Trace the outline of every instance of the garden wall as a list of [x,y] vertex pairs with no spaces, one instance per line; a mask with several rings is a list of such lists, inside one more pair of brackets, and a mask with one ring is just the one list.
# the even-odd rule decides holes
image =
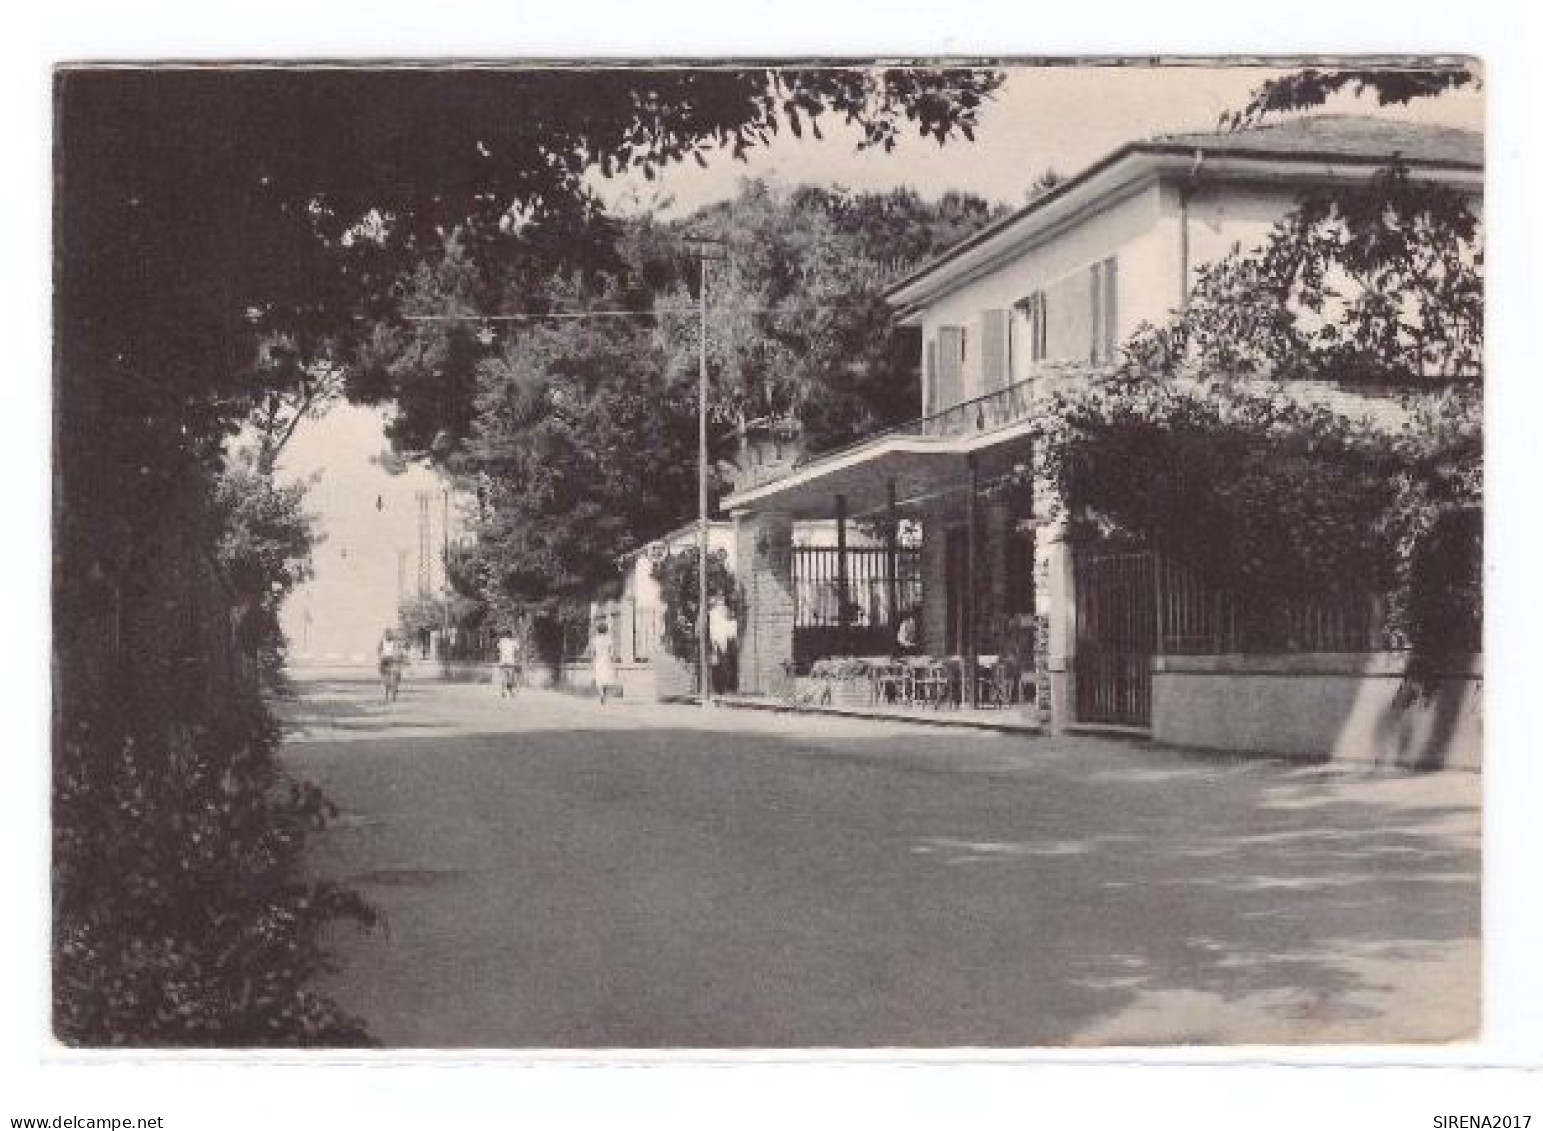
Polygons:
[[1338,654],[1169,656],[1154,658],[1152,737],[1159,743],[1329,761],[1426,769],[1480,769],[1482,759],[1482,660],[1478,656],[1438,681],[1427,698],[1402,694],[1407,656],[1401,653]]
[[[662,697],[657,689],[655,665],[649,662],[626,662],[616,664],[618,681],[622,689],[622,697],[630,700],[651,701]],[[563,665],[560,686],[562,690],[590,694],[596,693],[592,663],[588,660],[568,662]]]

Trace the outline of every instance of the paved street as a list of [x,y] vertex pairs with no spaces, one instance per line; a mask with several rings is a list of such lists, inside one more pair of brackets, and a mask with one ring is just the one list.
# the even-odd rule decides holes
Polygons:
[[1478,1023],[1479,780],[1475,775],[1365,775],[1162,750],[1114,740],[1009,737],[920,726],[588,700],[528,691],[511,705],[483,686],[407,682],[398,704],[381,705],[374,683],[337,678],[302,681],[286,710],[289,765],[330,792],[344,816],[315,842],[314,872],[356,886],[386,913],[387,931],[337,934],[340,968],[327,987],[387,1045],[414,1047],[744,1047],[991,1046],[1446,1040],[1473,1034]]

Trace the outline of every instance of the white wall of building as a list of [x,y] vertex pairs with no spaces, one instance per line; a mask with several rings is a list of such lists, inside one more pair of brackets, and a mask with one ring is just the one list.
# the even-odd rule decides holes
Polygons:
[[1007,310],[1026,297],[1111,256],[1119,257],[1119,286],[1118,335],[1123,338],[1143,319],[1160,315],[1176,303],[1178,296],[1177,244],[1162,224],[1164,203],[1158,184],[1151,183],[1040,241],[1026,246],[999,266],[939,298],[924,310],[921,322],[923,342],[934,339],[940,326],[965,326],[968,340],[962,396],[967,400],[984,394],[981,341],[983,311]]
[[[1223,258],[1236,246],[1251,250],[1264,245],[1274,225],[1298,203],[1301,190],[1292,186],[1232,182],[1209,184],[1203,182],[1189,191],[1187,213],[1191,268]],[[1172,190],[1176,203],[1177,187]]]
[[[1204,183],[1182,189],[1176,181],[1148,182],[1021,249],[1004,262],[933,301],[921,313],[923,354],[942,326],[965,326],[967,345],[961,399],[968,400],[985,394],[981,344],[985,311],[1010,309],[1036,291],[1048,290],[1072,276],[1084,276],[1092,266],[1112,257],[1117,261],[1116,343],[1125,341],[1142,323],[1164,324],[1179,307],[1198,267],[1227,255],[1236,245],[1250,250],[1263,244],[1275,224],[1295,205],[1301,189],[1281,184],[1226,182]],[[1015,358],[1011,371],[1019,373],[1022,358]],[[1086,362],[1087,358],[1050,359]],[[1012,350],[1022,350],[1016,338]]]

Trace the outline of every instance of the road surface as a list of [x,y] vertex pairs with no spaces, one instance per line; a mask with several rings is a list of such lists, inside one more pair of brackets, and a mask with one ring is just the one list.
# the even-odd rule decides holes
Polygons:
[[1479,778],[1468,774],[1373,775],[1171,751],[1119,740],[1035,738],[846,719],[580,699],[539,691],[502,703],[489,687],[408,681],[398,704],[383,706],[372,682],[337,678],[302,681],[286,710],[288,766],[324,787],[344,812],[312,848],[313,873],[353,885],[386,913],[386,931],[336,934],[339,969],[324,986],[390,1047],[491,1048],[994,1047],[1451,1040],[1477,1031],[1479,987]]

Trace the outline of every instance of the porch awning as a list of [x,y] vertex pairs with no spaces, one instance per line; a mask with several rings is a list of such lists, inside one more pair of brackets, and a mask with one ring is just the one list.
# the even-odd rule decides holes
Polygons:
[[845,497],[847,514],[854,518],[881,514],[888,505],[890,483],[894,483],[897,502],[902,508],[938,498],[968,486],[968,457],[974,453],[982,477],[997,478],[1028,458],[1026,430],[1020,426],[972,436],[932,436],[904,434],[879,437],[857,446],[820,457],[780,478],[727,496],[721,506],[730,513],[783,512],[796,519],[828,519],[836,512],[835,496]]

